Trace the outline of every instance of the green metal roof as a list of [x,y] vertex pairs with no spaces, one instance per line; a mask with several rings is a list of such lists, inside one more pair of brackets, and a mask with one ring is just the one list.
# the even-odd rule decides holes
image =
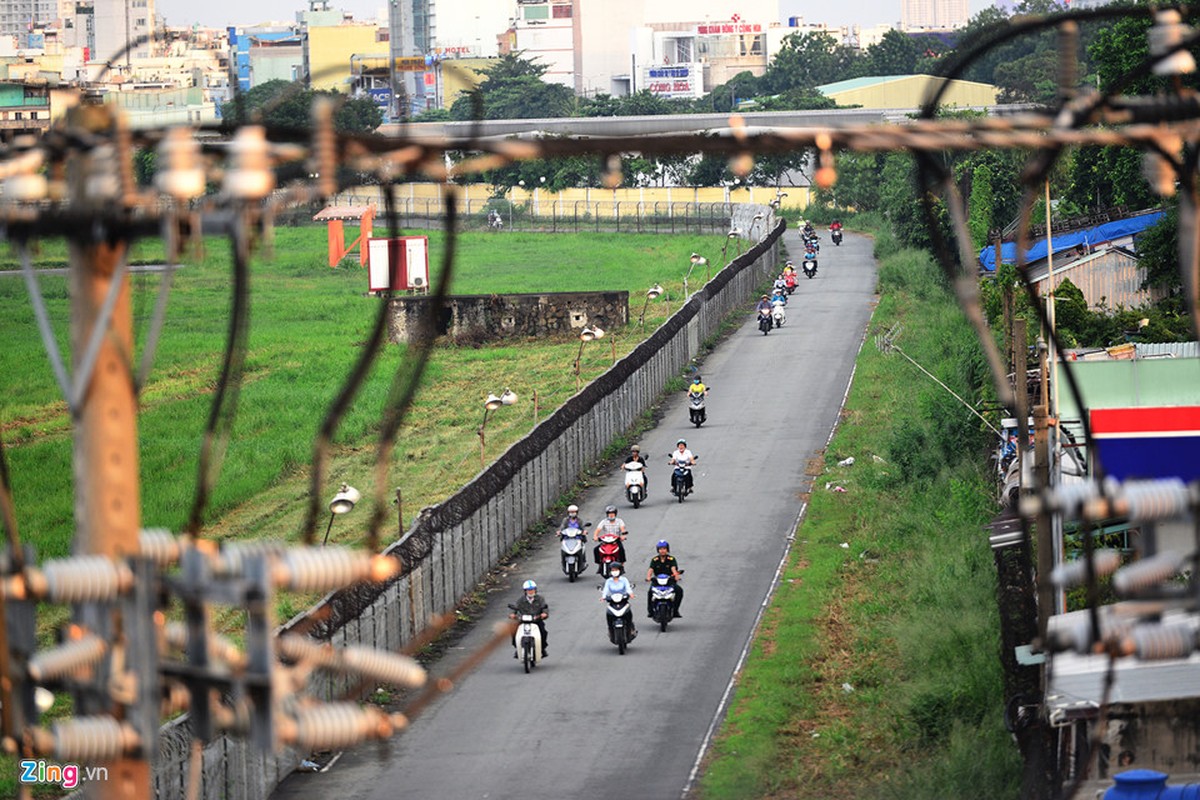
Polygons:
[[851,90],[864,88],[912,78],[928,79],[929,75],[916,75],[869,76],[840,81],[815,87],[818,91],[826,95]]

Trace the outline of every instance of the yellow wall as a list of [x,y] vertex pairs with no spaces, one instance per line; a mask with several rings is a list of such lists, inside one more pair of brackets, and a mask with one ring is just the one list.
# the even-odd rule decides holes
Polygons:
[[388,43],[376,41],[377,26],[373,24],[358,25],[318,26],[308,28],[308,52],[311,88],[318,90],[335,89],[343,94],[348,94],[350,89],[348,80],[351,76],[350,59],[352,55],[373,55],[387,53]]
[[443,108],[449,109],[460,94],[477,86],[486,76],[485,70],[491,65],[496,63],[496,59],[470,58],[447,60],[442,62],[440,67],[442,87]]
[[[718,187],[651,187],[610,190],[581,188],[564,190],[558,193],[539,190],[535,192],[516,187],[506,197],[516,205],[526,205],[532,215],[567,217],[587,213],[604,218],[612,218],[619,211],[622,217],[637,212],[632,209],[641,203],[641,213],[654,213],[656,204],[675,203],[736,203],[767,204],[776,198],[775,187],[741,187],[734,189]],[[396,194],[401,210],[440,210],[441,184],[425,183],[398,185]],[[493,195],[489,184],[460,185],[460,209],[468,213],[478,213]],[[363,204],[374,201],[381,210],[383,205],[380,192],[369,187],[357,187],[338,196],[335,204]],[[808,187],[785,187],[788,196],[782,204],[787,208],[804,207],[810,202]]]
[[[913,76],[883,84],[836,92],[828,95],[841,106],[858,106],[871,109],[911,108],[919,107],[923,102],[930,86],[939,80],[928,76]],[[986,84],[966,81],[952,81],[949,89],[943,96],[941,104],[959,106],[990,106],[996,104],[999,91],[997,87]]]

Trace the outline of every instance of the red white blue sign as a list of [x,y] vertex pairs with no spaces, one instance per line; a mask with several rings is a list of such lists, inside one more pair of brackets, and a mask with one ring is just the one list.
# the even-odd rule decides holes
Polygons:
[[1163,478],[1178,477],[1187,483],[1200,478],[1200,406],[1168,406],[1100,409],[1090,411],[1092,445],[1105,474],[1121,480],[1145,478]]

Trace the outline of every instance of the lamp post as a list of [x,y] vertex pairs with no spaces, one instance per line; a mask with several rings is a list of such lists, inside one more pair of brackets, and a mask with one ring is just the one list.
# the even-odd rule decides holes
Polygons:
[[723,246],[722,255],[722,260],[724,263],[728,263],[726,254],[729,241],[733,239],[739,239],[739,256],[740,254],[740,237],[742,232],[739,228],[734,228],[729,231],[726,241]]
[[328,537],[335,517],[350,512],[361,498],[360,492],[344,482],[329,504],[331,514],[322,545],[327,544]]
[[750,237],[753,239],[754,231],[758,224],[760,222],[764,219],[764,215],[760,212],[754,215],[751,225],[749,229]]
[[708,260],[697,253],[693,252],[689,259],[690,266],[683,279],[683,292],[685,300],[689,295],[688,289],[689,279],[693,270],[698,266],[703,264],[706,268],[706,276]]
[[649,301],[658,297],[663,294],[663,287],[657,283],[649,288],[645,294],[645,299],[642,310],[639,315],[639,325],[644,331],[644,319],[647,309]]
[[573,369],[576,381],[576,392],[579,393],[581,382],[581,357],[584,344],[595,339],[603,338],[605,332],[598,327],[585,326],[581,331],[579,337],[580,343],[576,358],[573,365]]
[[481,470],[485,465],[485,429],[489,413],[503,406],[510,406],[517,402],[518,396],[506,387],[499,397],[491,392],[484,402],[484,410],[481,424],[477,430],[480,443],[480,454]]

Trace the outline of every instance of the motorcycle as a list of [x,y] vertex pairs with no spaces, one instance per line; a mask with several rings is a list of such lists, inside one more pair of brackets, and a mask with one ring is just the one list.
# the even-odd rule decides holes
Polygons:
[[610,641],[618,647],[619,654],[624,655],[628,645],[637,635],[632,623],[632,613],[629,596],[622,593],[615,593],[606,598],[606,616]]
[[785,289],[788,295],[791,295],[794,291],[797,285],[797,278],[795,272],[790,272],[785,274]]
[[502,229],[503,225],[502,217],[497,212],[492,212],[487,219],[487,225],[490,230],[498,231]]
[[666,632],[668,624],[674,617],[676,589],[671,580],[671,576],[666,574],[657,574],[652,581],[650,591],[650,601],[651,615],[660,628],[662,632]]
[[694,487],[690,486],[691,480],[691,466],[684,464],[675,463],[672,476],[671,487],[672,494],[677,497],[678,502],[682,503],[686,495],[692,492]]
[[574,582],[585,566],[586,556],[584,549],[587,539],[587,530],[573,527],[558,531],[561,542],[561,565],[570,582]]
[[644,465],[640,462],[627,462],[623,466],[625,473],[625,495],[636,510],[646,497],[645,484]]
[[802,270],[806,277],[810,279],[817,273],[817,262],[815,255],[811,257],[807,256],[806,257],[802,264]]
[[689,391],[689,410],[690,420],[698,429],[706,420],[705,397],[703,392],[694,393]]
[[765,335],[769,333],[774,326],[772,312],[766,309],[761,309],[759,312],[758,325],[760,331]]
[[[535,617],[531,614],[520,614],[518,618],[518,627],[515,638],[517,656],[522,661],[526,674],[540,662],[542,649],[541,638],[541,631],[536,622]],[[518,607],[509,603],[508,608],[515,613]]]
[[836,246],[840,246],[843,238],[843,234],[841,229],[834,229],[831,233],[831,239]]
[[784,308],[786,301],[782,299],[776,299],[772,301],[772,319],[776,328],[780,327],[786,322],[786,313]]
[[610,565],[614,563],[623,563],[623,547],[620,538],[617,534],[605,532],[599,536],[599,550],[600,562],[598,566],[599,574],[606,579],[609,575]]

